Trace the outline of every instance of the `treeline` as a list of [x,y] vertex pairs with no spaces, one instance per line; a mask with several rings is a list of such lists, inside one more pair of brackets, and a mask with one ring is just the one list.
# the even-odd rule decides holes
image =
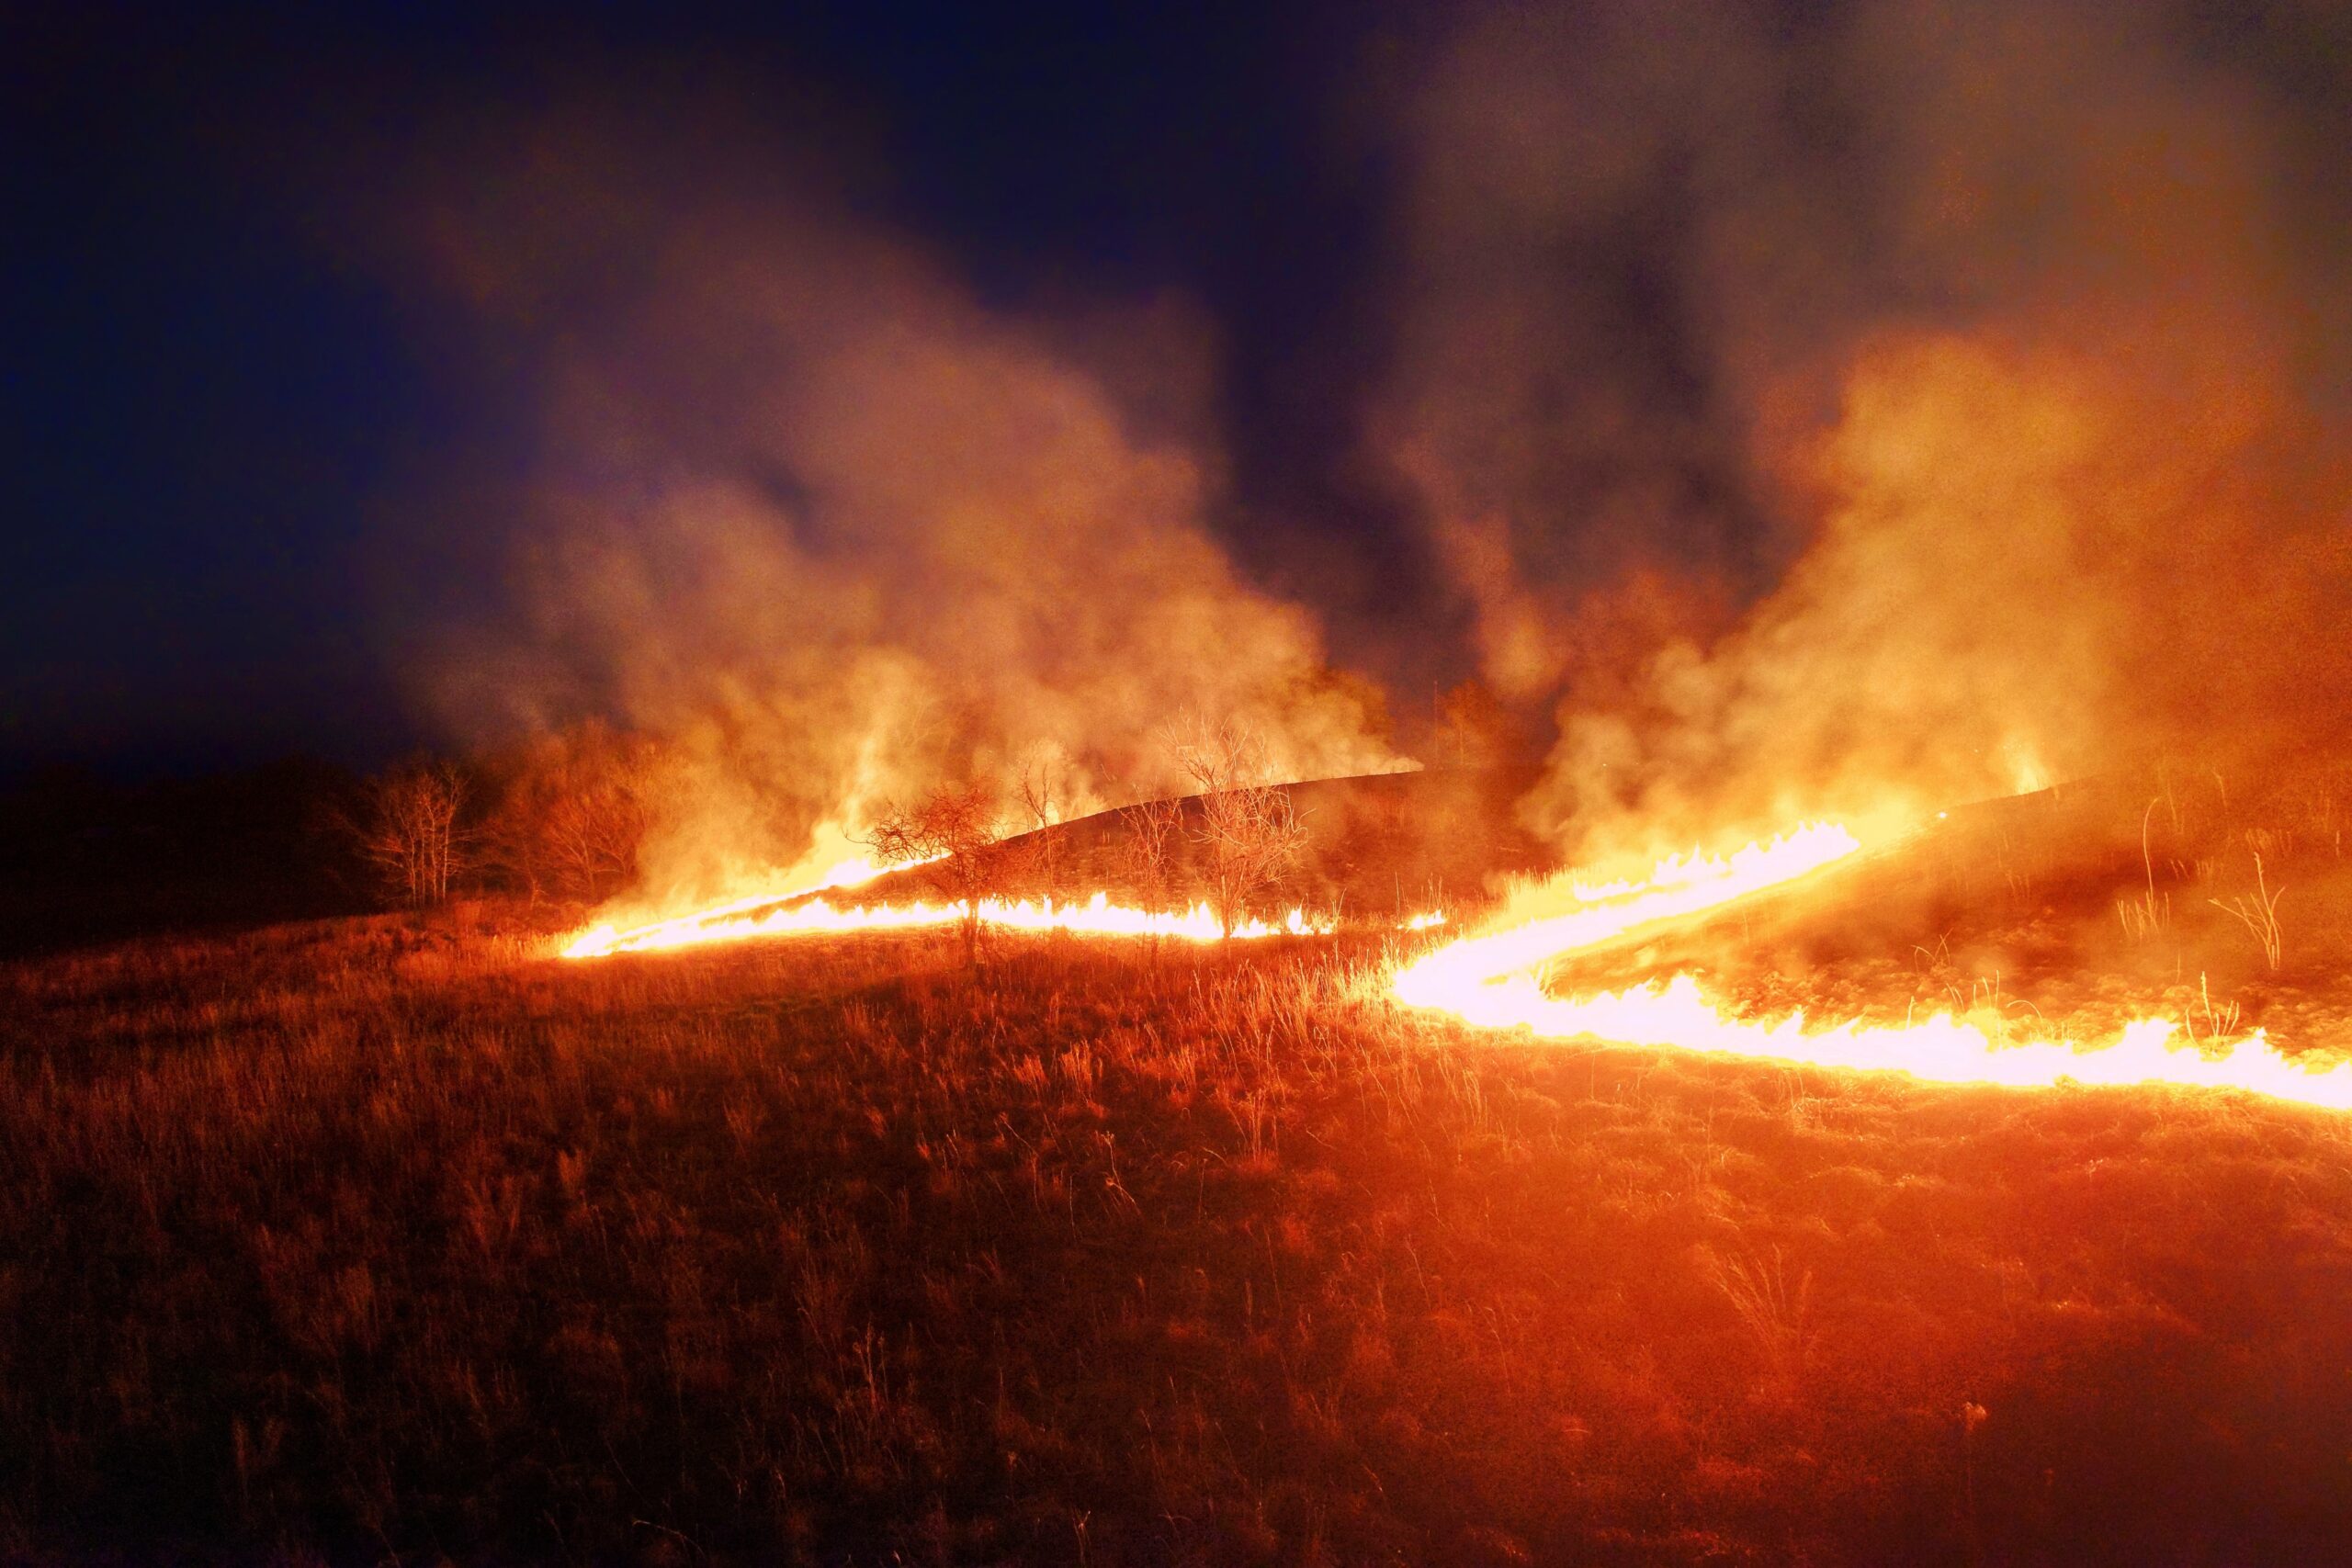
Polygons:
[[290,759],[253,769],[200,777],[130,783],[78,768],[47,767],[0,784],[0,955],[34,953],[155,932],[236,926],[362,912],[377,902],[374,877],[329,823],[335,809],[355,798],[360,782],[347,770],[314,761]]
[[84,768],[45,767],[0,783],[0,953],[26,953],[147,934],[346,915],[483,897],[594,904],[630,885],[662,774],[661,749],[651,740],[593,723],[506,750],[458,759],[413,758],[371,776],[306,758],[194,778],[123,782]]
[[[462,761],[418,757],[358,784],[331,820],[386,904],[425,908],[469,893],[594,904],[636,884],[645,837],[673,792],[668,758],[659,741],[592,721],[500,754]],[[1151,908],[1204,901],[1229,929],[1282,889],[1308,841],[1283,786],[1272,779],[1263,738],[1243,727],[1202,725],[1169,736],[1170,760],[1200,801],[1189,815],[1165,800],[1124,808],[1118,872],[1124,892]],[[1069,819],[1076,803],[1064,769],[1040,761],[1006,778],[982,773],[939,781],[898,801],[876,802],[862,831],[879,865],[919,864],[924,879],[975,922],[980,899],[1019,895],[1057,900],[1069,894],[1062,835],[1045,831]]]
[[[126,784],[78,770],[49,769],[0,784],[0,953],[22,953],[164,931],[316,918],[485,898],[563,907],[596,906],[639,885],[648,837],[675,817],[695,786],[684,761],[659,739],[593,720],[505,748],[456,757],[417,756],[367,776],[333,764],[296,760],[211,777]],[[1207,903],[1227,924],[1298,905],[1349,911],[1426,907],[1440,893],[1474,894],[1489,873],[1529,865],[1531,848],[1510,825],[1510,804],[1527,781],[1515,771],[1478,765],[1477,748],[1446,739],[1442,764],[1428,773],[1295,785],[1272,776],[1263,739],[1242,727],[1192,725],[1168,731],[1154,784],[1125,791],[1135,804],[1073,824],[1082,798],[1056,764],[950,776],[870,807],[868,820],[851,826],[882,864],[921,863],[907,874],[967,911],[983,897],[1083,898],[1099,890],[1151,909]],[[1158,799],[1173,779],[1190,800]]]
[[418,758],[362,782],[333,819],[336,829],[372,874],[376,892],[387,902],[424,907],[463,893],[498,893],[537,901],[596,903],[634,884],[644,838],[664,787],[666,758],[659,742],[593,720],[508,750],[465,761]]

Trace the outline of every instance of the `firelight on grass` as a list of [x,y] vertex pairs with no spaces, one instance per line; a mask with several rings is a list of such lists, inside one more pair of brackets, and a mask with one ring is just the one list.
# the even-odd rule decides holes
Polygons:
[[1800,1065],[1902,1073],[1933,1082],[2045,1088],[2065,1082],[2107,1086],[2157,1084],[2239,1090],[2332,1109],[2352,1109],[2352,1061],[2309,1066],[2278,1052],[2257,1028],[2224,1054],[2211,1055],[2172,1044],[2178,1026],[2161,1016],[2132,1019],[2109,1043],[2082,1049],[2060,1038],[2004,1043],[1974,1023],[1942,1013],[1919,1021],[1881,1025],[1853,1020],[1815,1026],[1801,1010],[1772,1021],[1740,1018],[1688,973],[1621,991],[1555,996],[1542,976],[1566,961],[1627,933],[1711,911],[1766,890],[1791,886],[1853,855],[1862,845],[1840,825],[1808,824],[1765,844],[1751,843],[1727,857],[1679,856],[1661,863],[1646,880],[1567,884],[1567,909],[1464,936],[1398,969],[1391,983],[1396,999],[1487,1028],[1527,1030],[1543,1038],[1579,1038],[1722,1054]]

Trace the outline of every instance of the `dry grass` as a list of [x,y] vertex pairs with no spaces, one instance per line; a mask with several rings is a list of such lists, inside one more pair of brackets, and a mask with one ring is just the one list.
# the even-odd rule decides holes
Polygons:
[[946,935],[549,963],[528,939],[385,919],[119,949],[0,970],[0,1554],[670,1562],[2316,1562],[2352,1550],[2352,1133],[2339,1117],[2176,1093],[1951,1091],[1652,1054],[1517,1044],[1429,1028],[1382,1002],[1372,945],[1270,945],[1239,953],[1012,942],[975,978]]
[[2283,948],[2283,930],[2278,916],[2278,905],[2285,888],[2271,889],[2265,875],[2259,852],[2252,856],[2256,877],[2256,893],[2234,897],[2226,904],[2217,899],[2209,901],[2244,926],[2263,953],[2267,967],[2274,972],[2280,968]]

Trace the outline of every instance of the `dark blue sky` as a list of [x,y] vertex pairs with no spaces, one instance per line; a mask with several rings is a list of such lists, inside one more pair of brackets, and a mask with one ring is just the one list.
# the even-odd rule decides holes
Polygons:
[[1316,452],[1348,441],[1341,400],[1302,394],[1296,362],[1348,375],[1351,264],[1373,219],[1364,185],[1329,155],[1326,62],[1359,53],[1363,28],[1340,9],[870,5],[704,11],[650,8],[290,7],[199,17],[195,7],[34,6],[6,24],[6,180],[14,236],[0,259],[0,414],[9,521],[0,535],[0,767],[65,758],[136,770],[208,766],[301,750],[367,763],[421,739],[401,697],[400,635],[372,589],[385,550],[424,558],[414,592],[481,593],[480,553],[402,518],[420,474],[498,466],[515,434],[481,349],[356,260],[347,240],[409,130],[483,105],[521,112],[584,73],[621,89],[717,71],[773,107],[774,152],[827,162],[879,216],[936,245],[983,294],[1014,300],[1065,289],[1138,297],[1173,287],[1207,302],[1242,352],[1227,367],[1242,493],[1273,512],[1378,511],[1338,496]]

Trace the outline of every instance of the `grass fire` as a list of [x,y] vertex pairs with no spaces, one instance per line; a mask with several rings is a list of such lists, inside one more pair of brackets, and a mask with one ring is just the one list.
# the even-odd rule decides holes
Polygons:
[[1047,6],[842,16],[311,18],[31,18],[10,67],[38,233],[11,269],[28,568],[0,581],[0,1563],[2237,1564],[2352,1560],[2352,255],[2340,154],[2352,37],[2336,7],[1532,3],[1176,17]]

